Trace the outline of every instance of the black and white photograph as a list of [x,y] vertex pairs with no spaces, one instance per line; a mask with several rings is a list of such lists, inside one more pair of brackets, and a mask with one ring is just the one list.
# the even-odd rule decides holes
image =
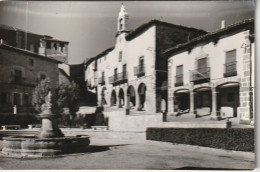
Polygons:
[[256,119],[255,115],[256,55],[255,35],[256,1],[251,0],[217,1],[185,1],[0,1],[0,170],[183,170],[255,170],[256,142],[255,133]]

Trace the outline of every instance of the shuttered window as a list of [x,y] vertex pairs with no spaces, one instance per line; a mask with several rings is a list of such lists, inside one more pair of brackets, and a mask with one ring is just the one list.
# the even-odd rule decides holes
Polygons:
[[177,66],[176,69],[176,83],[182,83],[183,81],[183,65],[179,65],[181,66]]
[[226,67],[226,72],[229,72],[236,71],[236,50],[234,50],[226,52],[226,65],[225,63]]

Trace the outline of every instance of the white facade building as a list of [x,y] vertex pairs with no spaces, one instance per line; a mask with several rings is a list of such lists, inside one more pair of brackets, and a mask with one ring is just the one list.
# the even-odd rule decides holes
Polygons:
[[185,113],[196,114],[197,116],[210,115],[215,119],[231,117],[235,117],[239,118],[240,123],[248,124],[254,120],[253,112],[254,64],[254,20],[250,19],[244,21],[194,39],[186,43],[174,47],[166,52],[168,56],[168,112],[175,115]]
[[191,39],[204,34],[208,32],[201,30],[168,23],[156,20],[152,20],[149,22],[142,25],[133,31],[128,31],[128,22],[129,16],[122,4],[117,21],[117,29],[116,42],[115,46],[106,50],[95,57],[90,58],[86,63],[85,79],[90,89],[97,90],[98,104],[99,105],[115,106],[128,108],[130,107],[137,110],[142,110],[154,112],[160,112],[162,98],[167,102],[167,89],[163,88],[163,86],[167,85],[167,59],[163,57],[162,52],[171,47],[184,42],[187,41],[187,38]]

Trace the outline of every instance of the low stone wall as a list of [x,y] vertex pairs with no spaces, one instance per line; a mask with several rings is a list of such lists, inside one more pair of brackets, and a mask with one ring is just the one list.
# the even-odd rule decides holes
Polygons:
[[216,148],[231,150],[237,151],[241,151],[254,152],[255,143],[254,140],[254,128],[233,128],[229,129],[217,128],[147,128],[146,135],[146,140],[153,140],[157,141],[170,142],[180,144],[185,144]]
[[160,114],[154,114],[148,115],[150,114],[144,115],[125,115],[125,112],[104,112],[106,118],[108,118],[109,130],[116,131],[143,131],[145,132],[147,127],[161,126],[162,124],[162,115]]

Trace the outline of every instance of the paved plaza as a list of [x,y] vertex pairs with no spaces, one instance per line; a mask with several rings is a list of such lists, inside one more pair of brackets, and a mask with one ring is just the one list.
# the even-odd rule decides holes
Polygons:
[[106,138],[96,137],[92,133],[91,144],[91,151],[87,153],[69,155],[65,155],[53,158],[27,159],[20,159],[0,157],[0,165],[1,169],[8,170],[39,169],[166,169],[170,170],[175,169],[248,169],[254,169],[254,153],[246,152],[231,151],[188,145],[181,145],[169,143],[153,141],[149,141],[141,139],[140,134],[135,140],[132,136],[130,140],[125,137],[119,137],[118,139],[112,138]]

